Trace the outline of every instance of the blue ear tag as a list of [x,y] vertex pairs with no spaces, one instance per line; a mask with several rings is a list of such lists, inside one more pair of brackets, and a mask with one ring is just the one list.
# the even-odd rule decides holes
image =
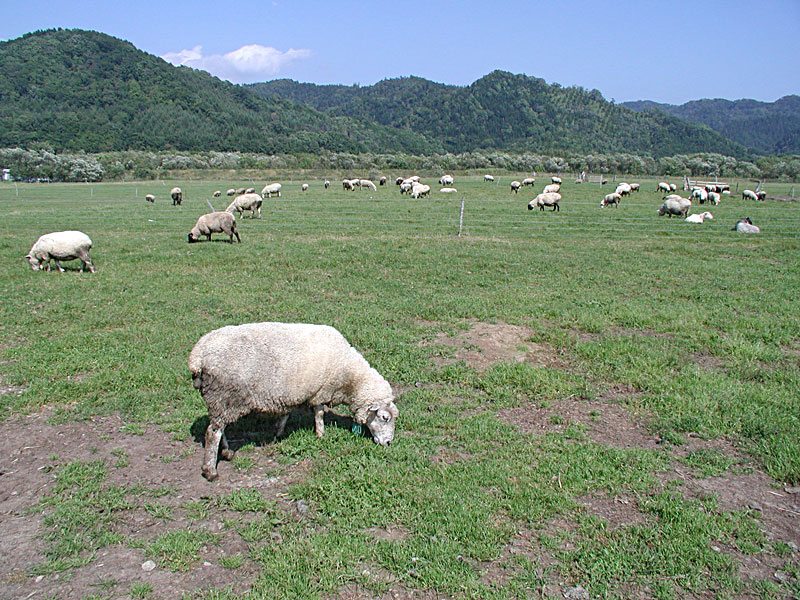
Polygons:
[[353,434],[357,435],[361,435],[362,433],[362,427],[361,425],[356,423],[352,426],[351,430]]

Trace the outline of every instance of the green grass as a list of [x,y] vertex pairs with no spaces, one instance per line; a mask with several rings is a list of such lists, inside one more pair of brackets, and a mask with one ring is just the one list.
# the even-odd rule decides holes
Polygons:
[[[670,447],[692,437],[733,440],[778,482],[800,483],[800,204],[750,203],[732,195],[710,209],[716,219],[701,226],[656,216],[661,201],[651,180],[618,208],[598,208],[607,186],[565,184],[561,212],[527,211],[530,190],[513,196],[506,175],[497,186],[457,176],[458,196],[415,201],[400,197],[395,186],[373,192],[324,191],[318,180],[302,195],[299,180],[284,183],[282,199],[265,200],[262,220],[238,220],[242,243],[186,243],[186,235],[215,189],[241,186],[235,181],[214,181],[0,186],[5,218],[0,226],[0,258],[8,266],[0,283],[0,379],[21,392],[0,396],[0,420],[51,407],[55,423],[119,412],[125,434],[143,435],[159,429],[189,441],[207,410],[188,377],[186,357],[199,336],[222,325],[267,320],[333,324],[389,381],[403,389],[396,443],[386,449],[334,426],[319,440],[307,424],[279,441],[267,440],[283,465],[306,461],[309,467],[288,492],[309,504],[309,514],[300,519],[249,487],[205,499],[185,498],[177,507],[151,500],[177,492],[170,488],[132,491],[107,482],[109,468],[130,469],[128,453],[115,449],[106,460],[54,465],[53,483],[41,500],[46,561],[35,572],[74,570],[105,546],[124,542],[178,573],[196,568],[207,548],[236,535],[250,551],[219,563],[230,570],[246,564],[254,570],[248,598],[332,598],[349,583],[381,595],[392,585],[455,597],[522,598],[560,576],[584,584],[593,596],[622,597],[633,588],[659,598],[789,594],[797,584],[741,580],[736,554],[769,553],[751,515],[727,511],[710,499],[692,500],[677,483],[661,484],[658,474],[670,467]],[[525,433],[498,418],[501,411],[597,398],[610,383],[636,391],[618,400],[666,441],[658,450],[608,447],[594,442],[584,426],[556,414],[548,422],[563,432]],[[463,362],[441,364],[454,349],[434,343],[438,333],[458,334],[477,321],[527,326],[558,360],[548,367],[502,361],[482,371]],[[22,258],[39,234],[73,227],[91,235],[96,273],[32,273]],[[112,519],[125,511],[143,511],[156,518],[230,519],[231,526],[213,535],[201,527],[168,531],[155,538],[119,540]],[[584,509],[580,498],[596,495],[630,497],[645,522],[616,528]],[[683,460],[696,476],[722,476],[737,464],[721,452],[699,449]],[[248,477],[257,472],[264,449],[248,441],[232,465]],[[538,553],[501,558],[519,530],[531,531]],[[744,215],[763,228],[761,236],[745,237],[729,230]],[[481,578],[483,565],[499,561],[507,576],[494,585]],[[174,183],[185,191],[185,205],[173,208],[164,198]],[[376,539],[373,528],[403,531],[399,540]],[[798,570],[785,543],[779,548],[789,574]],[[203,592],[206,598],[241,597],[221,587]],[[133,597],[156,595],[153,590],[128,582]],[[771,194],[788,196],[791,184],[768,184]],[[461,195],[465,196],[464,231],[457,237]],[[184,455],[154,453],[158,461],[184,459]],[[553,523],[566,523],[556,536],[547,528]],[[142,200],[151,191],[159,198],[154,206]],[[592,410],[592,419],[602,425],[603,411]],[[714,552],[713,544],[736,552]]]

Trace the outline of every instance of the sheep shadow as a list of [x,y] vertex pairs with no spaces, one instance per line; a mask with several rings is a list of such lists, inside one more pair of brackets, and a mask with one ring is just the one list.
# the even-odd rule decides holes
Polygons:
[[[299,409],[292,412],[280,439],[275,436],[278,418],[257,413],[247,415],[228,425],[225,429],[226,436],[230,449],[235,452],[241,448],[250,444],[260,447],[268,445],[289,437],[297,430],[314,430],[315,426],[313,412],[309,409]],[[355,423],[352,417],[341,415],[331,412],[326,412],[324,418],[325,428],[333,427],[352,431]],[[195,442],[204,446],[206,430],[210,422],[208,415],[195,419],[190,428],[190,432]],[[360,435],[371,438],[368,428],[363,427]]]

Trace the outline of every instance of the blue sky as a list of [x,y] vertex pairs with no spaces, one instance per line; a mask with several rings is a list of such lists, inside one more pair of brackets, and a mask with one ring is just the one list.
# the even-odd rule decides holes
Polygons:
[[382,79],[413,75],[448,84],[465,85],[496,69],[540,77],[549,82],[599,89],[606,98],[621,101],[640,99],[677,103],[703,98],[775,100],[784,95],[800,93],[800,0],[691,0],[541,1],[509,0],[504,2],[399,0],[390,2],[279,0],[226,2],[143,0],[135,2],[0,0],[0,40],[11,40],[31,31],[56,27],[92,29],[129,41],[140,49],[178,63],[187,64],[240,84],[286,77],[304,82],[370,85]]

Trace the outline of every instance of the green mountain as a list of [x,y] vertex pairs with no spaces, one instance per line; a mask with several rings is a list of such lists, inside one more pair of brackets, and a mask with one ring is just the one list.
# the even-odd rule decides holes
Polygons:
[[282,98],[313,107],[333,116],[362,117],[386,126],[420,132],[429,138],[438,140],[450,153],[487,149],[542,153],[601,153],[624,152],[659,156],[708,151],[743,157],[749,153],[745,147],[704,126],[695,125],[659,111],[636,112],[605,100],[599,91],[547,83],[542,79],[500,71],[495,71],[464,87],[440,84],[416,77],[385,80],[371,86],[316,85],[285,80],[278,80],[245,86],[260,96],[271,99]]
[[721,99],[706,99],[688,102],[682,105],[661,104],[649,101],[626,102],[621,105],[637,111],[656,109],[693,123],[706,125],[743,145],[765,152],[775,154],[791,153],[800,155],[800,95],[788,95],[772,103],[746,99],[733,101]]
[[397,151],[421,154],[441,152],[444,148],[418,132],[394,130],[360,118],[336,117],[278,98],[265,99],[201,71],[171,65],[160,58],[136,49],[132,44],[98,32],[60,29],[32,33],[0,44],[0,147],[23,146],[42,143],[60,150],[83,150],[90,152],[131,149],[146,150],[217,150],[267,153]]

